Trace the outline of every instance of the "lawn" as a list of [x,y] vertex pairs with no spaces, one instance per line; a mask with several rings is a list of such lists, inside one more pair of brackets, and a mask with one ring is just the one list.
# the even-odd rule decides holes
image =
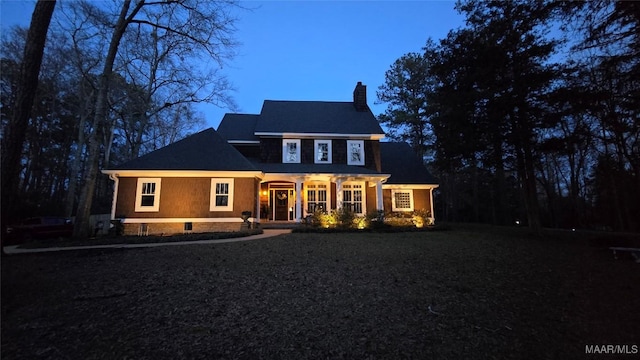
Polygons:
[[332,359],[395,359],[404,358],[459,359],[515,358],[530,359],[585,358],[585,345],[618,344],[640,345],[640,265],[629,259],[616,260],[604,246],[611,241],[607,238],[559,232],[540,238],[530,237],[525,230],[476,226],[453,226],[450,231],[395,233],[329,234],[297,233],[249,242],[120,250],[87,250],[2,257],[2,327],[1,354],[3,359],[105,359],[120,358],[174,359],[178,358],[271,359],[327,358]]

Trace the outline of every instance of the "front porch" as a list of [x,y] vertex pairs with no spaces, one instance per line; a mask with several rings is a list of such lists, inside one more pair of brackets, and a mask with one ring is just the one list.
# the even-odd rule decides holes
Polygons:
[[318,210],[329,211],[347,207],[358,216],[364,216],[371,211],[384,210],[383,191],[382,185],[389,175],[363,176],[352,175],[348,176],[324,175],[267,175],[259,185],[259,204],[256,217],[263,224],[271,223],[280,225],[286,223],[301,223],[304,218]]

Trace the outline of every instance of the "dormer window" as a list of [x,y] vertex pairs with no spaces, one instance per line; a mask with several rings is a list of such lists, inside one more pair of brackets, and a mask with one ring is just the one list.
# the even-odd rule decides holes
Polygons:
[[347,165],[365,165],[364,142],[363,140],[347,140]]
[[329,164],[332,163],[332,153],[331,140],[314,140],[315,154],[315,163],[325,163]]
[[300,154],[301,150],[300,141],[299,139],[283,139],[283,153],[282,151],[283,156],[282,163],[300,163],[300,158],[301,158]]

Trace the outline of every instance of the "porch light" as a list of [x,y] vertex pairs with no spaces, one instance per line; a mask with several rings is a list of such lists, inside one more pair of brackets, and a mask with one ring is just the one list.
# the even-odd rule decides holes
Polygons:
[[263,190],[262,193],[263,196],[267,196],[267,191],[265,190]]

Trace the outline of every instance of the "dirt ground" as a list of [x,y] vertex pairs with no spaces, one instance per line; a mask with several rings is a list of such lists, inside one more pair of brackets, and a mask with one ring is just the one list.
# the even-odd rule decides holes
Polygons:
[[[640,345],[640,265],[629,259],[615,260],[606,246],[618,241],[610,237],[558,232],[541,238],[529,236],[525,230],[482,226],[453,227],[450,231],[401,233],[293,234],[254,241],[222,244],[119,250],[88,250],[38,254],[3,256],[1,267],[1,358],[6,359],[300,359],[304,358],[323,359],[549,359],[614,358],[609,355],[585,355],[585,345]],[[636,358],[631,354],[615,358]]]

